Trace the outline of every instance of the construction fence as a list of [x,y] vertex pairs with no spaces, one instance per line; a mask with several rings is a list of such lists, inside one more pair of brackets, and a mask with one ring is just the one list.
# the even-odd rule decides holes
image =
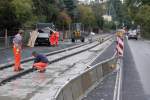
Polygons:
[[[0,36],[0,50],[12,47],[12,44],[13,44],[13,38],[14,38],[14,35],[10,35],[10,33],[6,31],[5,32],[3,31],[4,32],[3,34],[3,36]],[[32,30],[31,29],[24,29],[25,32],[24,32],[24,34],[23,34],[23,45],[26,45],[30,36],[30,33]],[[2,32],[2,31],[1,31]],[[1,33],[2,34],[2,33]]]

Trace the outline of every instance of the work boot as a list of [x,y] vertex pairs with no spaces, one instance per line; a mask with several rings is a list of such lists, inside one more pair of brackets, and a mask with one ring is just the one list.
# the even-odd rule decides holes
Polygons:
[[20,70],[14,69],[14,72],[18,72]]
[[14,72],[18,72],[19,71],[18,67],[15,67],[14,70]]
[[47,70],[45,69],[43,70],[38,71],[41,73],[43,73]]
[[38,69],[34,66],[31,67],[35,70],[36,70]]
[[19,72],[20,71],[24,70],[24,68],[19,68]]

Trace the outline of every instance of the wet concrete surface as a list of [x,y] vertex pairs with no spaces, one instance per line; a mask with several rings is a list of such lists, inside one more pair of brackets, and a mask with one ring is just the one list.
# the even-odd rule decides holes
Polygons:
[[98,84],[99,85],[95,87],[91,92],[87,94],[88,95],[81,100],[113,100],[114,89],[115,85],[116,77],[117,73],[115,72],[113,73],[112,73],[106,77],[103,81]]
[[[122,99],[120,100],[150,100],[150,90],[149,90],[150,86],[149,83],[150,85],[149,71],[150,73],[149,66],[149,60],[150,56],[147,54],[146,56],[145,53],[149,53],[150,49],[149,51],[145,50],[150,48],[150,47],[142,41],[138,40],[140,41],[129,40],[128,42],[125,42],[125,50],[123,66],[123,78],[122,83],[123,81],[122,88],[122,92],[121,90]],[[148,82],[145,84],[143,83]],[[146,91],[147,89],[148,91]]]
[[[74,49],[65,51],[65,52],[58,53],[54,55],[49,56],[47,57],[49,60],[50,61],[54,60],[67,55],[74,53],[78,51],[80,51],[86,48],[88,48],[96,44],[95,42],[88,45],[85,45],[81,47]],[[0,82],[3,78],[4,79],[15,74],[20,73],[18,72],[14,72],[12,67],[8,68],[5,69],[1,70],[0,71]],[[24,63],[21,65],[23,69],[24,68],[25,70],[31,68],[33,63],[33,61],[28,61],[30,62]]]
[[[41,73],[35,72],[29,74],[22,77],[21,78],[11,82],[1,87],[0,88],[1,92],[0,90],[0,100],[9,100],[44,100],[51,99],[57,92],[60,88],[70,80],[74,78],[80,74],[80,73],[84,72],[86,68],[85,64],[92,60],[98,53],[94,52],[87,51],[69,58],[63,60],[53,64],[49,65],[45,73]],[[96,46],[98,47],[94,47],[98,50],[102,48],[104,48],[100,46]],[[28,66],[32,65],[30,64],[30,62]]]

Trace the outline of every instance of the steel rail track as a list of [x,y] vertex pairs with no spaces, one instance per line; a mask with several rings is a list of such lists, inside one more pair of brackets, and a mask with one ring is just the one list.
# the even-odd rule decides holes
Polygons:
[[[66,50],[70,50],[84,46],[89,44],[91,43],[86,42],[86,43],[74,46],[66,48],[60,50],[49,52],[51,53],[47,53],[44,55],[49,56],[59,53],[65,52]],[[8,64],[4,64],[3,66],[3,63],[1,67],[0,65],[0,71],[4,69],[9,68],[15,65],[13,64],[15,63],[12,63]],[[35,58],[32,57],[29,57],[29,58],[22,60],[21,63],[25,63],[29,61],[31,61]],[[105,38],[109,36],[110,35],[106,35],[106,36],[101,37],[104,38]],[[95,39],[95,41],[96,41],[96,40]]]
[[[34,71],[36,71],[32,68],[30,68],[21,72],[17,73],[16,73],[1,80],[0,81],[0,86],[1,86],[9,82],[18,78]],[[66,59],[67,58],[83,52],[88,50],[99,45],[101,43],[96,43],[96,44],[89,47],[85,49],[75,52],[74,53],[63,56],[62,57],[51,60],[49,63],[50,64],[57,62],[63,59]],[[66,50],[66,49],[62,49],[64,50],[60,50],[46,54],[47,56],[51,56],[56,54],[65,52]],[[86,45],[90,44],[92,43],[86,43],[81,45],[68,48],[67,49],[68,50],[72,50]],[[24,61],[21,62],[24,63],[34,60],[33,59],[33,58],[29,58],[31,59],[28,59]],[[2,70],[7,68],[12,67],[13,63],[12,65],[6,66],[6,68],[1,68],[0,71],[2,71]],[[108,37],[110,38],[104,37],[107,38],[103,41],[106,41],[110,39],[112,37]]]
[[[67,50],[65,49],[67,48],[63,49],[52,52],[45,54],[46,56],[50,56],[55,54],[65,52]],[[79,45],[68,48],[67,49],[68,50],[70,50],[81,47],[88,44],[89,43],[85,43],[80,45]],[[14,64],[15,63],[11,63],[11,64],[1,66],[0,69],[1,70],[12,67]],[[35,59],[33,57],[29,57],[31,58],[28,58],[24,60],[21,61],[21,63],[25,63],[33,60]]]

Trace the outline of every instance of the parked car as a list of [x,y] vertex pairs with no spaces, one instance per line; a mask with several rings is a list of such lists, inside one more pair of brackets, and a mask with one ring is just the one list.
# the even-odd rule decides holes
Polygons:
[[137,30],[129,30],[128,33],[128,39],[136,39],[137,41],[138,37]]
[[50,33],[53,33],[54,31],[48,27],[47,27],[43,29],[40,29],[38,30],[39,34],[36,40],[36,44],[41,45],[41,44],[45,44],[50,45],[49,38],[50,37]]
[[38,22],[37,27],[39,34],[37,38],[35,43],[38,45],[45,44],[50,45],[49,38],[51,33],[52,33],[55,31],[52,29],[53,25],[54,24],[48,23],[39,23]]

